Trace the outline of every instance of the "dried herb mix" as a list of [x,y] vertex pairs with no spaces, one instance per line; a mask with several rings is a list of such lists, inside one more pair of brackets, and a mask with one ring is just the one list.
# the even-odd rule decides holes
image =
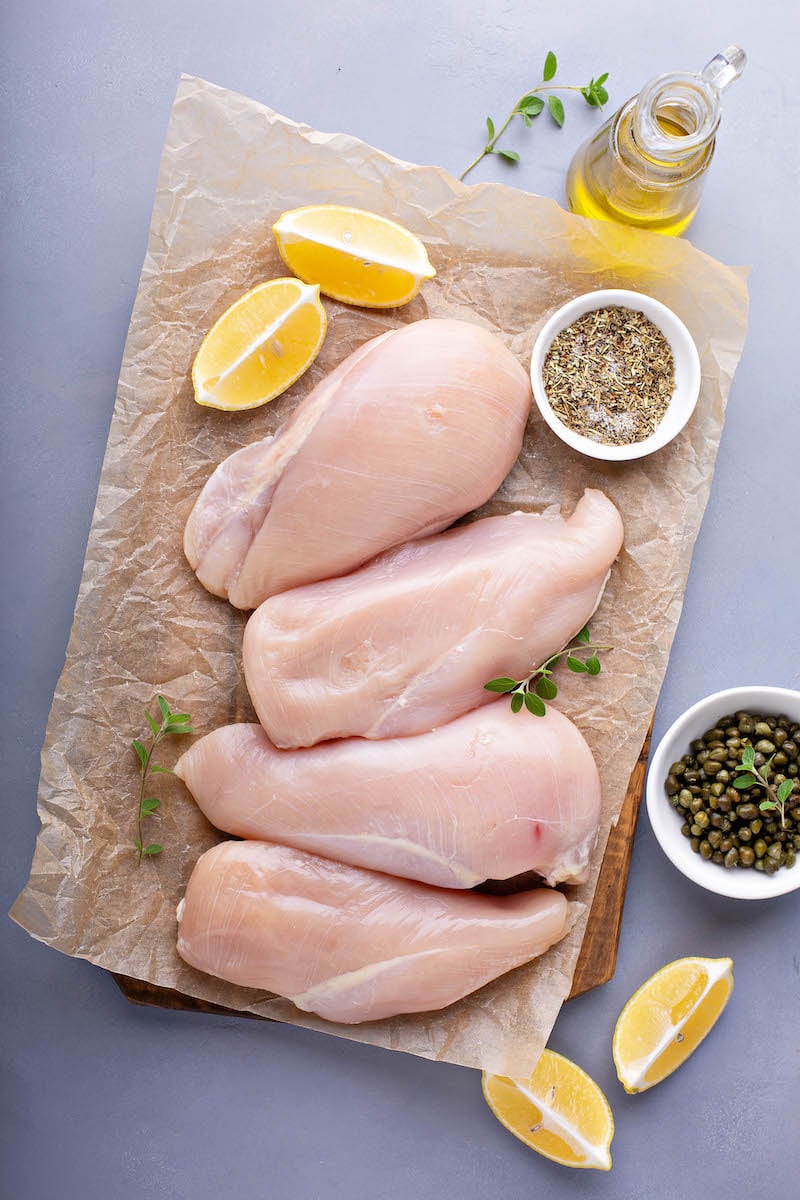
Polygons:
[[594,441],[612,445],[625,445],[642,441],[654,432],[665,414],[673,393],[675,373],[672,351],[663,333],[642,312],[618,306],[609,306],[585,313],[555,337],[545,358],[542,372],[544,388],[553,411],[568,428]]

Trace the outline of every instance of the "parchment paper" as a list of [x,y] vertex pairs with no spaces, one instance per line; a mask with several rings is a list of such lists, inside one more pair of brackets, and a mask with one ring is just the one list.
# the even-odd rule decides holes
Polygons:
[[[35,937],[72,956],[218,1003],[435,1059],[516,1074],[532,1069],[568,992],[609,828],[616,819],[659,692],[679,614],[693,545],[708,495],[728,391],[744,340],[747,298],[743,271],[722,266],[683,241],[573,217],[549,200],[497,185],[465,186],[440,169],[401,163],[348,136],[324,134],[296,124],[252,101],[193,77],[181,79],[166,139],[147,249],[127,343],[66,663],[55,694],[42,755],[39,812],[42,823],[30,878],[11,915]],[[604,784],[603,822],[590,882],[574,891],[585,906],[570,935],[549,953],[442,1012],[341,1028],[299,1012],[286,1000],[220,982],[189,968],[177,957],[175,909],[196,858],[218,838],[176,778],[155,777],[163,808],[147,827],[165,852],[137,867],[133,847],[138,768],[128,741],[146,730],[142,711],[161,690],[178,709],[191,712],[199,735],[229,721],[254,719],[241,674],[240,650],[244,616],[200,587],[181,553],[182,529],[194,500],[213,467],[231,451],[275,430],[318,379],[362,342],[398,324],[429,316],[454,316],[481,323],[497,332],[527,366],[535,333],[550,311],[575,294],[611,285],[638,288],[669,304],[689,326],[700,351],[704,383],[696,414],[683,434],[660,454],[630,465],[596,464],[567,449],[533,413],[519,462],[485,513],[561,505],[568,513],[586,485],[602,487],[625,518],[625,544],[591,631],[614,646],[598,679],[561,674],[559,702],[592,744]],[[325,300],[330,326],[321,355],[306,376],[278,401],[251,413],[221,414],[193,403],[189,368],[205,332],[235,299],[259,281],[285,273],[269,229],[283,210],[320,201],[351,204],[387,214],[422,236],[438,273],[411,305],[389,312],[358,310]],[[169,765],[187,741],[172,740],[161,759]]]

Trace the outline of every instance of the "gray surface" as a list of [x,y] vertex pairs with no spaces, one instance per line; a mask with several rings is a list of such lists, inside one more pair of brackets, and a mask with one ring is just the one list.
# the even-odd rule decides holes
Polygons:
[[[647,5],[625,0],[596,4],[386,2],[280,6],[254,0],[120,3],[8,1],[2,13],[4,186],[2,333],[5,419],[2,440],[2,718],[3,838],[0,901],[6,911],[26,879],[34,838],[38,753],[70,626],[125,335],[143,255],[162,140],[180,70],[205,76],[323,129],[345,129],[403,158],[460,169],[475,153],[487,110],[498,116],[535,80],[546,48],[558,51],[566,83],[609,69],[612,105],[657,71],[697,66],[731,39],[751,55],[745,77],[729,95],[718,153],[691,240],[723,261],[752,263],[752,319],[745,355],[736,378],[715,480],[657,719],[656,736],[689,702],[720,687],[751,681],[800,687],[797,621],[798,552],[797,217],[797,104],[791,84],[800,27],[794,2]],[[530,1153],[493,1121],[482,1103],[477,1074],[281,1026],[132,1008],[103,972],[36,944],[8,921],[1,922],[3,1195],[19,1199],[268,1197],[272,1200],[521,1197],[783,1197],[795,1193],[798,1154],[800,949],[797,936],[800,895],[751,906],[710,898],[675,873],[656,848],[645,817],[637,837],[617,974],[610,985],[564,1008],[550,1044],[582,1063],[608,1093],[617,1120],[613,1174],[571,1173]],[[681,1071],[645,1097],[626,1097],[615,1080],[609,1046],[615,1018],[631,991],[659,965],[685,953],[734,956],[737,990],[719,1028]],[[566,128],[519,131],[520,169],[485,163],[474,177],[502,179],[558,198],[571,151],[596,118],[570,104]]]

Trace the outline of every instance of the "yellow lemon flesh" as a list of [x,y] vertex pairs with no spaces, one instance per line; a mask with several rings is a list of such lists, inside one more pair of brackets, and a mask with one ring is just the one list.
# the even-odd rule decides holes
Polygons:
[[418,294],[423,281],[436,275],[422,242],[406,229],[377,214],[349,207],[330,205],[298,208],[284,213],[273,227],[279,251],[287,267],[304,282],[317,284],[325,295],[347,303],[365,307],[389,308],[404,304]]
[[219,319],[206,336],[194,361],[192,376],[197,404],[229,411],[251,409],[267,403],[290,387],[314,361],[323,343],[327,324],[325,313],[319,299],[319,288],[292,278],[280,278],[258,285],[233,304]]
[[669,963],[646,981],[625,1005],[615,1027],[612,1050],[618,1076],[626,1091],[632,1094],[646,1090],[667,1077],[688,1058],[713,1027],[725,1007],[733,988],[732,960],[689,957]]
[[495,1116],[507,1130],[531,1148],[546,1157],[565,1166],[611,1170],[610,1146],[614,1131],[613,1116],[606,1097],[596,1083],[577,1064],[554,1052],[545,1049],[530,1079],[523,1080],[483,1073],[483,1092],[487,1103]]

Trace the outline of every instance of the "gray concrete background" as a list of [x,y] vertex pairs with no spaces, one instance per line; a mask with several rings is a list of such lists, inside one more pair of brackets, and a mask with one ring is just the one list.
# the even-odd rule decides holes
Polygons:
[[[70,627],[126,330],[142,261],[163,136],[180,71],[198,74],[325,130],[346,130],[402,158],[461,170],[479,147],[486,113],[499,117],[537,79],[545,50],[557,51],[563,81],[580,83],[607,69],[613,107],[659,71],[697,67],[731,40],[743,44],[751,58],[745,76],[728,95],[716,159],[691,240],[722,261],[751,264],[752,324],[735,383],[710,503],[695,554],[681,623],[658,710],[656,736],[687,704],[717,688],[750,681],[800,687],[800,639],[797,628],[798,552],[798,104],[793,82],[800,25],[794,0],[656,5],[614,0],[599,4],[332,1],[324,5],[193,1],[7,0],[2,9],[3,277],[2,590],[2,837],[0,904],[6,912],[26,878],[36,830],[38,754]],[[478,1074],[276,1025],[133,1008],[102,971],[39,946],[7,920],[0,921],[2,1195],[14,1200],[251,1197],[271,1200],[538,1197],[786,1197],[796,1194],[800,1057],[800,894],[752,906],[707,896],[677,874],[660,854],[644,817],[637,837],[616,978],[602,989],[565,1007],[550,1042],[591,1072],[611,1100],[617,1123],[612,1174],[568,1172],[529,1152],[495,1123],[482,1103]],[[626,1097],[616,1081],[610,1056],[612,1025],[629,994],[660,964],[687,953],[734,956],[737,991],[715,1033],[676,1075],[643,1097]],[[541,124],[510,139],[524,158],[517,169],[486,162],[473,178],[501,180],[560,199],[570,154],[597,118],[577,100],[562,132]]]

